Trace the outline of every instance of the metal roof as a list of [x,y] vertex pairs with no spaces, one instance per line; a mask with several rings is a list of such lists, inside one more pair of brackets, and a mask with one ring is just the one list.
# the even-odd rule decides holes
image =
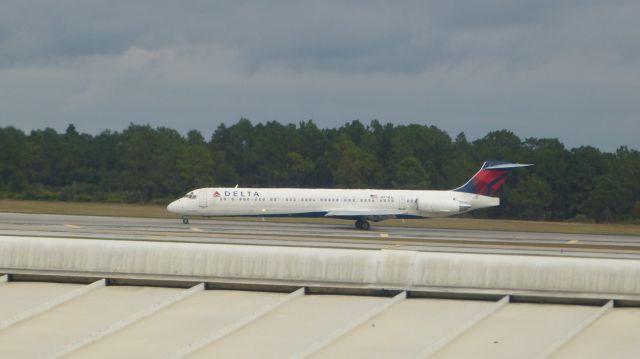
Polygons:
[[36,282],[5,282],[0,285],[0,358],[105,358],[124,357],[147,358],[207,358],[216,357],[261,358],[309,357],[318,358],[412,358],[423,357],[446,358],[516,358],[557,357],[564,358],[637,357],[640,349],[640,308],[613,308],[610,301],[603,306],[523,303],[510,303],[507,297],[497,301],[462,300],[426,298],[406,298],[404,292],[392,297],[306,294],[301,289],[288,293],[209,289],[201,284],[187,288],[107,285],[103,279],[90,284],[79,284]]

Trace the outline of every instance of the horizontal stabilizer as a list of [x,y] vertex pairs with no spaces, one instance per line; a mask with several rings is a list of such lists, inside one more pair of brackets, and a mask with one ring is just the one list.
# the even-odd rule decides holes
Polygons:
[[486,164],[489,164],[483,169],[488,170],[498,170],[502,169],[507,170],[511,170],[522,167],[533,166],[533,164],[508,163],[493,161],[487,161]]

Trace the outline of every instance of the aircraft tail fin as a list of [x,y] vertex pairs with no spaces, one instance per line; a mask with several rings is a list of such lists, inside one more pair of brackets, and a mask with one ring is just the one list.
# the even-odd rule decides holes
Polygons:
[[473,177],[460,187],[454,189],[454,191],[478,194],[488,196],[493,196],[504,183],[511,171],[517,168],[529,166],[533,164],[523,164],[494,161],[489,160],[485,162],[481,168]]

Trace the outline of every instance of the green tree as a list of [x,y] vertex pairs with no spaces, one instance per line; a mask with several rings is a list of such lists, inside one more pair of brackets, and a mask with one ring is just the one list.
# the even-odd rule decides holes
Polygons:
[[178,171],[177,188],[188,189],[211,186],[215,185],[215,163],[204,139],[201,133],[195,130],[190,130],[187,135],[186,143],[180,146],[178,160],[176,167]]
[[368,188],[380,182],[382,169],[373,154],[365,152],[353,143],[350,139],[345,136],[341,136],[335,146],[335,151],[337,154],[337,160],[332,170],[336,186],[346,188]]
[[594,185],[595,178],[604,174],[604,157],[598,149],[588,146],[571,149],[571,155],[569,165],[566,173],[567,199],[569,206],[567,213],[567,217],[572,218],[579,214],[589,215],[583,211],[586,208],[585,203],[588,199],[592,190],[594,189]]
[[247,118],[242,118],[236,124],[229,127],[222,125],[218,127],[212,136],[210,146],[213,157],[220,165],[217,170],[221,172],[219,177],[229,185],[236,185],[228,180],[242,182],[242,186],[252,186],[256,184],[260,184],[262,180],[256,171],[258,164],[258,155],[255,150],[255,136],[253,124]]
[[465,134],[461,131],[456,137],[453,143],[453,149],[448,160],[443,162],[442,172],[446,180],[444,188],[449,189],[456,188],[464,184],[478,169],[478,167],[481,163],[473,158],[472,144],[468,142]]
[[619,177],[613,174],[607,174],[596,177],[594,181],[594,188],[590,191],[588,196],[581,206],[581,212],[587,214],[589,217],[601,222],[610,222],[616,217],[624,215],[626,208],[626,200],[631,195],[627,189],[623,186]]
[[[445,189],[449,184],[443,169],[445,164],[449,161],[454,149],[450,137],[444,132],[432,126],[410,125],[406,126],[397,126],[393,132],[391,140],[391,163],[400,163],[404,158],[413,157],[419,160],[426,177],[434,189]],[[394,173],[394,180],[398,174]]]
[[0,191],[8,191],[14,193],[18,193],[24,190],[27,183],[26,173],[23,168],[25,161],[26,145],[27,145],[25,133],[13,127],[7,127],[5,128],[0,128]]
[[535,166],[527,169],[526,173],[533,173],[545,181],[548,185],[551,191],[552,197],[552,201],[547,208],[546,219],[560,219],[567,218],[570,214],[572,210],[569,204],[568,194],[571,193],[569,182],[567,180],[570,163],[570,153],[558,139],[540,139],[530,138],[525,141],[524,145],[527,151],[527,155],[526,162],[535,164]]
[[417,189],[425,189],[429,187],[429,182],[428,177],[423,168],[420,160],[412,156],[408,156],[398,162],[394,167],[394,179],[393,186],[398,188]]
[[551,214],[548,209],[553,200],[553,195],[550,187],[544,179],[536,175],[525,175],[523,179],[519,181],[515,187],[506,187],[505,192],[505,200],[503,204],[504,208],[503,213],[508,218],[543,220],[550,218]]

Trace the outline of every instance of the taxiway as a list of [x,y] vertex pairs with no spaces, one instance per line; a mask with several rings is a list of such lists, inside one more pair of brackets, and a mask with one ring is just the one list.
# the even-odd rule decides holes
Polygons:
[[164,219],[32,214],[0,213],[0,235],[37,236],[75,238],[186,242],[286,246],[377,249],[382,248],[404,249],[418,251],[450,251],[459,252],[552,255],[621,258],[640,258],[640,237],[634,236],[570,234],[421,228],[411,227],[409,221],[406,227],[389,226],[379,223],[368,231],[358,231],[349,224],[289,223],[255,220],[194,219],[187,225],[181,223],[179,219]]

